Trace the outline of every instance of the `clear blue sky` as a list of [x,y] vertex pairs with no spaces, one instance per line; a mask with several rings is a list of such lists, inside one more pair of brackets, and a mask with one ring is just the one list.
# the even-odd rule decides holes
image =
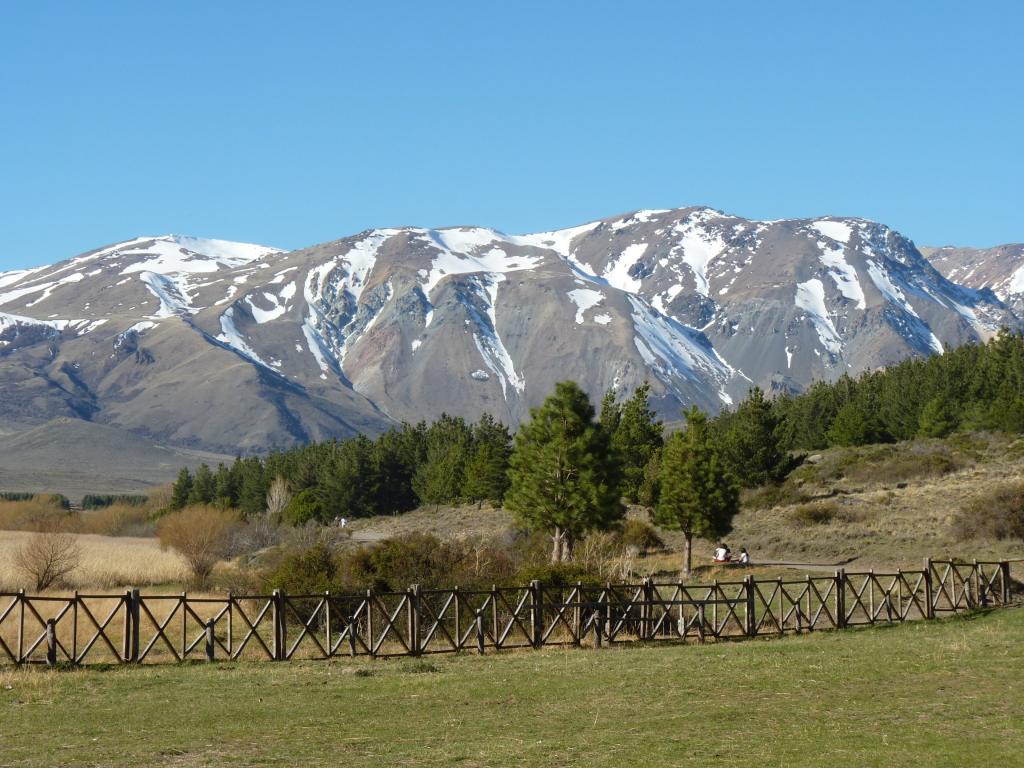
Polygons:
[[557,228],[636,208],[707,204],[745,217],[776,218],[831,214],[856,215],[885,221],[922,244],[988,245],[1024,240],[1024,4],[1017,2],[634,2],[361,2],[31,2],[0,5],[0,269],[45,263],[140,234],[184,233],[298,248],[375,226],[481,224],[516,233]]

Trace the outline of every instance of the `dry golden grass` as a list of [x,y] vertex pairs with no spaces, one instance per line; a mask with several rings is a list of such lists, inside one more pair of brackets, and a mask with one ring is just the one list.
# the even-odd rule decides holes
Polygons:
[[485,504],[480,508],[467,506],[429,505],[402,515],[376,517],[351,521],[346,528],[351,534],[354,542],[364,542],[381,540],[415,532],[429,532],[442,538],[492,538],[504,534],[513,527],[513,519],[511,514],[502,509],[497,509]]
[[[82,551],[81,562],[68,578],[67,588],[112,590],[132,586],[145,586],[182,583],[190,577],[187,565],[178,554],[170,550],[162,550],[156,538],[112,537],[91,534],[73,534]],[[14,554],[32,534],[26,531],[0,531],[0,589],[9,590],[30,586],[27,575],[19,571],[14,564]]]
[[158,490],[145,505],[114,504],[97,510],[71,512],[63,508],[52,496],[40,495],[24,501],[10,501],[0,500],[0,530],[57,530],[74,533],[90,533],[112,536],[150,536],[155,528],[152,520],[157,510],[164,506],[162,488]]

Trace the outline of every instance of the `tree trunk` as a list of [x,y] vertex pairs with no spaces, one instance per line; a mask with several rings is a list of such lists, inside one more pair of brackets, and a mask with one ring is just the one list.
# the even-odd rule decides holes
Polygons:
[[691,577],[692,573],[692,532],[684,532],[684,577],[688,579]]
[[559,526],[555,526],[554,532],[552,536],[553,546],[551,558],[551,564],[556,565],[561,563],[563,559],[564,543],[564,533]]
[[563,531],[563,538],[562,561],[565,562],[569,562],[572,560],[575,541],[568,531]]

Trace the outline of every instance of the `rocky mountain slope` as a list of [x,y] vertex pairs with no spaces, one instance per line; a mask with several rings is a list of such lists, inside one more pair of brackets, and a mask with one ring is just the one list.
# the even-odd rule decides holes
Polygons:
[[990,290],[1002,301],[1012,308],[1018,316],[1024,316],[1024,244],[1009,244],[985,249],[948,247],[920,249],[947,279],[972,288]]
[[745,220],[706,208],[640,211],[554,232],[514,236],[480,227],[380,229],[292,252],[251,245],[176,236],[145,237],[95,250],[53,266],[0,274],[0,421],[11,432],[64,416],[98,422],[169,444],[226,452],[245,451],[384,428],[395,421],[429,419],[445,411],[475,419],[484,410],[515,424],[563,378],[578,379],[597,400],[607,388],[629,389],[649,378],[656,405],[671,420],[691,402],[712,411],[738,401],[752,384],[799,391],[812,381],[880,367],[910,355],[929,355],[1018,323],[1013,307],[987,285],[963,285],[945,278],[907,238],[879,223],[845,217],[765,222]]

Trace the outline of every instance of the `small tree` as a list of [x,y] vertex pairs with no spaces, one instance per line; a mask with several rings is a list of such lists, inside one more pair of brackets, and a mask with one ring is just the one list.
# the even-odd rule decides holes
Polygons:
[[588,530],[607,530],[625,514],[620,498],[618,467],[613,460],[607,432],[594,422],[594,409],[586,395],[575,382],[558,382],[554,393],[547,398],[542,406],[531,410],[531,420],[519,428],[510,462],[510,487],[504,502],[529,529],[551,531],[553,546],[551,559],[554,564],[570,559],[573,543]]
[[214,476],[209,467],[205,464],[201,464],[197,470],[192,480],[191,488],[187,502],[189,504],[208,504],[214,501],[216,494],[216,481]]
[[174,549],[185,559],[199,586],[205,585],[216,563],[224,556],[229,543],[231,530],[236,522],[236,517],[231,511],[209,506],[191,506],[163,517],[157,525],[157,533],[162,547]]
[[722,536],[731,531],[731,522],[739,508],[739,490],[711,438],[705,414],[694,406],[686,415],[687,427],[685,431],[674,434],[666,444],[663,457],[659,500],[655,512],[655,521],[663,527],[682,531],[685,537],[684,572],[688,578],[692,572],[692,539],[694,535],[710,539]]
[[172,509],[183,509],[188,503],[191,495],[193,483],[193,477],[187,468],[182,468],[179,473],[177,479],[173,485],[170,505]]
[[35,591],[45,590],[64,579],[77,568],[81,560],[81,549],[72,535],[58,532],[36,532],[14,553],[14,564],[32,579]]

